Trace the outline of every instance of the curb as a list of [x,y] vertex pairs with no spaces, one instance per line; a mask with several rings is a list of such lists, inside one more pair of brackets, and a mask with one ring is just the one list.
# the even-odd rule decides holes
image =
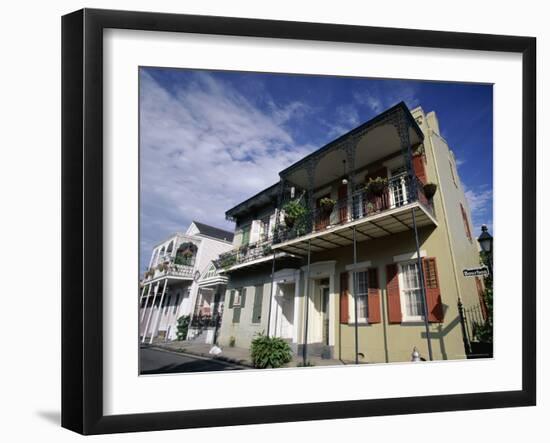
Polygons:
[[177,353],[183,353],[211,359],[218,360],[251,368],[255,367],[247,360],[239,360],[234,358],[228,357],[221,355],[214,355],[207,353],[194,351],[183,347],[178,349],[168,346],[164,346],[160,344],[153,344],[149,347],[155,347],[160,349]]

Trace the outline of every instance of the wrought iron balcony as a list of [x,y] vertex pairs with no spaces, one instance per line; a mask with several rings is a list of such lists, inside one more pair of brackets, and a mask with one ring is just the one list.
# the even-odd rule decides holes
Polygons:
[[227,270],[234,266],[254,261],[272,255],[272,244],[273,242],[271,238],[267,239],[264,239],[257,242],[244,245],[237,249],[221,254],[216,262],[216,266]]
[[330,230],[332,232],[339,226],[352,225],[354,221],[373,218],[386,212],[400,212],[395,210],[408,208],[411,204],[416,202],[420,204],[422,209],[434,219],[433,206],[432,201],[428,199],[424,193],[423,186],[419,179],[415,176],[411,179],[406,173],[390,178],[387,184],[375,194],[364,186],[360,189],[354,191],[347,197],[335,201],[333,206],[326,207],[305,208],[304,214],[294,220],[287,219],[276,228],[273,241],[274,246],[312,234]]

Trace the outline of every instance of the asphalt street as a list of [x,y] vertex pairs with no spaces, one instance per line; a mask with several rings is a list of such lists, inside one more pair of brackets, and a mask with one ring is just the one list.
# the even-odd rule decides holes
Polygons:
[[220,371],[246,369],[238,365],[217,360],[200,357],[187,354],[176,353],[152,348],[142,347],[140,350],[140,370],[142,375],[155,374],[197,372]]

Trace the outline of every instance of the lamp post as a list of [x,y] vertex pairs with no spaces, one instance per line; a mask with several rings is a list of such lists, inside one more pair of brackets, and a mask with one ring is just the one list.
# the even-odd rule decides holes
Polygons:
[[482,231],[481,235],[477,239],[483,252],[487,253],[486,254],[489,267],[489,271],[492,277],[493,271],[492,261],[493,241],[493,237],[489,234],[487,225],[482,225],[481,229]]

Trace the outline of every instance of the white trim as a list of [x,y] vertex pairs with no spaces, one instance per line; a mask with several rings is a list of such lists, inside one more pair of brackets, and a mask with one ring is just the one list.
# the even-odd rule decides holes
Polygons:
[[359,262],[355,264],[346,265],[345,270],[348,271],[362,271],[373,266],[371,261],[362,261],[364,262]]
[[[403,271],[402,266],[408,264],[413,264],[418,266],[418,262],[413,259],[405,261],[398,264],[398,271],[399,291],[400,303],[401,307],[402,317],[401,323],[413,323],[424,322],[424,315],[417,316],[413,316],[407,315],[406,303],[404,295],[404,291],[405,287],[403,277]],[[420,284],[419,290],[422,286]],[[422,293],[421,296],[422,299]]]
[[[416,251],[415,252],[411,252],[398,255],[393,257],[393,263],[409,261],[418,258]],[[427,257],[427,254],[425,250],[420,250],[420,257]]]

